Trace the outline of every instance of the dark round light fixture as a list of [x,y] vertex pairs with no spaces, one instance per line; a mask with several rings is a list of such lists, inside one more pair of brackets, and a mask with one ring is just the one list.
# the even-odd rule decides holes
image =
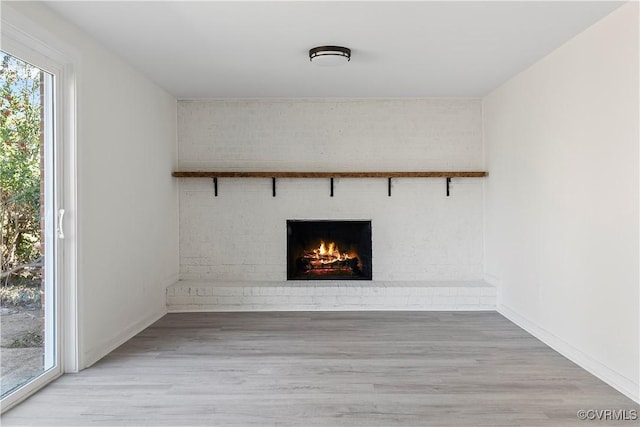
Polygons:
[[349,48],[338,46],[319,46],[321,47],[316,47],[309,50],[309,55],[310,61],[316,64],[324,66],[340,65],[350,61],[351,51]]

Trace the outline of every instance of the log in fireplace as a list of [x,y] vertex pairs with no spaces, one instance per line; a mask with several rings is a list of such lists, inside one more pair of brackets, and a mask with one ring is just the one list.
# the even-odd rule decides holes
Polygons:
[[372,256],[371,221],[361,220],[287,220],[287,280],[372,280]]

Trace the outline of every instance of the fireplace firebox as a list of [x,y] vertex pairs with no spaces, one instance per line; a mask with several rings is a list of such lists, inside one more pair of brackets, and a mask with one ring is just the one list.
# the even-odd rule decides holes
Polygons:
[[372,254],[371,221],[357,220],[287,220],[287,280],[372,280]]

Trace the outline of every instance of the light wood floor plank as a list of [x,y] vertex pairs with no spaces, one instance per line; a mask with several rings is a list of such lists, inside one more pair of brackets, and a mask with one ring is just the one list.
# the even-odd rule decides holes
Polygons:
[[76,375],[66,375],[2,417],[2,426],[325,426],[329,427],[350,426],[535,426],[638,425],[637,421],[588,422],[579,420],[575,414],[581,409],[640,410],[638,405],[566,359],[495,312],[264,312],[256,313],[191,313],[167,315],[92,367]]

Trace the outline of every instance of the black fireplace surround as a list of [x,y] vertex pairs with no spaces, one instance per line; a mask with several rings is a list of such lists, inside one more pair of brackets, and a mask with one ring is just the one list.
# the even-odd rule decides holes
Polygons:
[[287,280],[372,280],[372,254],[371,221],[363,220],[287,220]]

